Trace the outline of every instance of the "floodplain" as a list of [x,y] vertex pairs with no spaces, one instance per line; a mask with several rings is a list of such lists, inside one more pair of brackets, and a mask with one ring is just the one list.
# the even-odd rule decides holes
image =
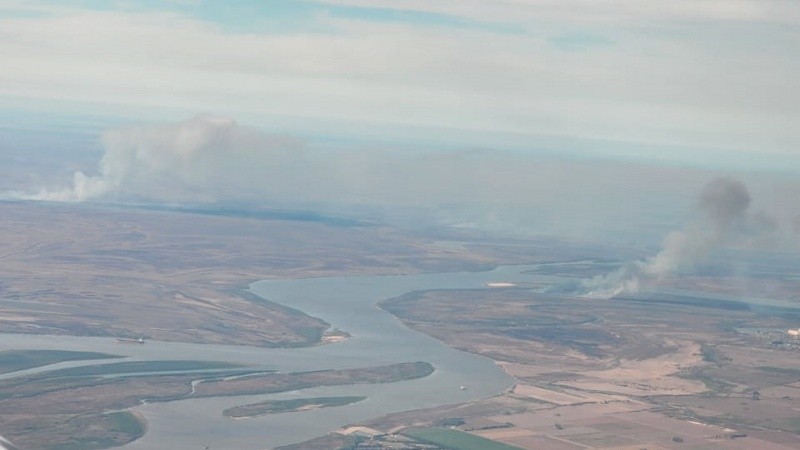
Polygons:
[[[654,291],[605,299],[572,295],[552,287],[613,271],[634,253],[541,239],[499,241],[461,230],[449,244],[440,234],[412,234],[374,224],[245,217],[90,205],[76,207],[11,202],[0,204],[7,214],[3,246],[7,270],[2,281],[0,330],[9,333],[76,336],[145,342],[135,346],[98,346],[102,351],[86,352],[81,345],[16,348],[9,340],[0,356],[0,429],[3,435],[30,449],[99,449],[127,444],[135,448],[156,448],[145,437],[164,424],[150,422],[139,412],[164,403],[244,396],[213,413],[238,412],[239,423],[267,416],[312,415],[327,411],[355,411],[381,395],[376,389],[365,395],[343,388],[350,385],[429,379],[427,389],[442,390],[442,380],[449,380],[448,404],[409,399],[382,415],[361,415],[342,430],[285,448],[433,448],[451,445],[415,437],[411,429],[434,429],[446,434],[475,436],[518,448],[750,448],[783,449],[800,447],[800,427],[796,419],[800,386],[799,339],[786,330],[797,330],[800,319],[795,276],[771,277],[765,265],[737,292],[726,277],[693,275],[684,280],[667,279]],[[270,348],[298,367],[303,354],[328,356],[329,369],[281,371],[247,361],[177,358],[175,351],[154,359],[142,356],[166,350],[168,341]],[[448,356],[427,335],[450,347],[490,359],[496,367],[481,367],[481,382],[470,373],[450,374],[448,358],[437,360],[446,370],[424,360]],[[382,346],[388,331],[420,350],[418,362],[395,362]],[[345,287],[370,285],[379,291],[353,304]],[[323,232],[335,235],[297,252],[289,251],[293,244]],[[503,264],[524,264],[497,272],[475,272]],[[287,303],[282,299],[302,286],[310,290]],[[766,298],[753,295],[763,285],[776,295]],[[278,392],[294,394],[289,398],[252,398]],[[403,322],[382,319],[376,305]],[[330,362],[343,357],[346,368]],[[189,222],[202,231],[188,233]]]

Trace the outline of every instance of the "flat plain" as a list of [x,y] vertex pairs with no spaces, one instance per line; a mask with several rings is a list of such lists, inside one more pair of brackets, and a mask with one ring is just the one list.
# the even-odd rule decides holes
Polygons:
[[96,205],[68,205],[21,202],[0,202],[0,332],[141,338],[148,340],[267,346],[300,346],[317,344],[328,327],[324,321],[255,297],[246,291],[248,284],[261,279],[314,277],[352,274],[411,273],[467,269],[491,266],[494,258],[436,246],[429,242],[387,227],[314,217],[305,219],[291,215],[274,213],[265,218],[255,215],[226,215],[184,211],[152,210]]
[[[413,429],[453,430],[521,448],[552,449],[800,448],[800,340],[786,332],[800,327],[796,275],[772,276],[767,269],[745,282],[724,277],[696,276],[664,281],[665,292],[597,300],[545,292],[542,282],[508,284],[501,281],[484,289],[421,291],[382,301],[379,305],[412,328],[459,349],[488,357],[516,380],[513,389],[491,399],[382,416],[361,424],[370,436],[334,434],[286,448],[446,448],[414,437]],[[263,215],[177,211],[111,206],[0,202],[0,332],[113,337],[160,341],[288,347],[319,345],[348,338],[347,330],[330,330],[325,320],[255,297],[246,290],[249,283],[262,279],[484,270],[502,264],[542,264],[530,274],[584,278],[613,271],[620,262],[639,255],[625,248],[611,255],[603,247],[538,238],[499,240],[467,231],[412,233],[377,224],[273,212]],[[58,369],[45,376],[13,376],[0,380],[0,433],[31,448],[101,449],[126,443],[147,431],[145,422],[135,414],[117,411],[144,401],[166,401],[194,396],[221,396],[283,391],[315,386],[394,381],[428,375],[433,369],[423,363],[303,374],[277,374],[205,361],[127,362],[106,354],[17,352],[0,355],[3,371],[10,372],[64,361],[98,359],[92,369]],[[782,305],[736,300],[762,291]]]

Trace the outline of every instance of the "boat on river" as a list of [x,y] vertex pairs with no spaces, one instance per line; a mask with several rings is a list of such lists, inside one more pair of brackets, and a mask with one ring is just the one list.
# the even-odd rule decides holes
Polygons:
[[134,339],[132,338],[116,338],[117,343],[138,344],[144,344],[145,342],[143,338]]

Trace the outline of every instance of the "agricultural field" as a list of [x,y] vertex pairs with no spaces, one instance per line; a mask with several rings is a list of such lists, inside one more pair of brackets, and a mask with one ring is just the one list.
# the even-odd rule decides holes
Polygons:
[[403,434],[411,437],[421,442],[433,444],[445,449],[454,450],[519,450],[519,447],[509,445],[470,434],[459,430],[442,428],[411,428],[403,431]]
[[[788,343],[793,337],[772,338],[780,330],[795,328],[800,310],[762,305],[755,307],[738,300],[714,299],[688,295],[649,295],[608,299],[589,299],[546,293],[517,286],[485,290],[455,290],[414,292],[380,304],[409,325],[457,348],[490,357],[517,381],[514,388],[502,396],[509,401],[484,403],[495,407],[494,415],[480,409],[459,411],[465,424],[458,427],[484,437],[524,448],[571,449],[588,448],[686,448],[690,447],[787,449],[800,447],[800,427],[796,418],[800,397],[800,354]],[[452,411],[431,411],[422,422],[432,424]],[[373,422],[371,426],[401,426],[402,420],[387,418]],[[584,263],[568,268],[569,273],[591,269]],[[481,422],[483,427],[468,425]]]

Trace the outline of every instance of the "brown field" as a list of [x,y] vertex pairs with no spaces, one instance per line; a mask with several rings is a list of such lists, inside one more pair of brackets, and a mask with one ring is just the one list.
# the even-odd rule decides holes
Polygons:
[[[760,308],[755,311],[737,304],[680,298],[590,300],[541,294],[525,288],[415,292],[381,304],[413,327],[458,348],[491,357],[519,383],[501,398],[518,400],[518,404],[495,400],[476,404],[475,414],[463,409],[466,430],[505,443],[531,449],[591,448],[602,449],[739,449],[752,448],[777,449],[800,448],[800,388],[800,350],[773,334],[741,330],[788,330],[800,315]],[[467,428],[469,422],[479,419],[511,425],[501,428]],[[442,411],[427,418],[427,425],[444,416]],[[477,407],[482,404],[497,411],[492,415]]]
[[525,397],[540,401],[557,405],[571,405],[587,403],[613,402],[618,401],[628,400],[625,396],[602,394],[603,393],[566,389],[561,388],[557,391],[536,386],[523,384],[517,384],[512,391],[517,397]]
[[676,377],[685,368],[696,366],[702,362],[701,348],[699,344],[687,341],[677,342],[670,339],[665,339],[664,344],[671,347],[675,347],[675,351],[652,358],[642,360],[620,359],[616,367],[598,371],[592,370],[581,373],[581,377],[575,380],[565,381],[560,384],[587,391],[593,391],[614,392],[620,394],[637,396],[698,394],[706,390],[705,385],[699,381]]

